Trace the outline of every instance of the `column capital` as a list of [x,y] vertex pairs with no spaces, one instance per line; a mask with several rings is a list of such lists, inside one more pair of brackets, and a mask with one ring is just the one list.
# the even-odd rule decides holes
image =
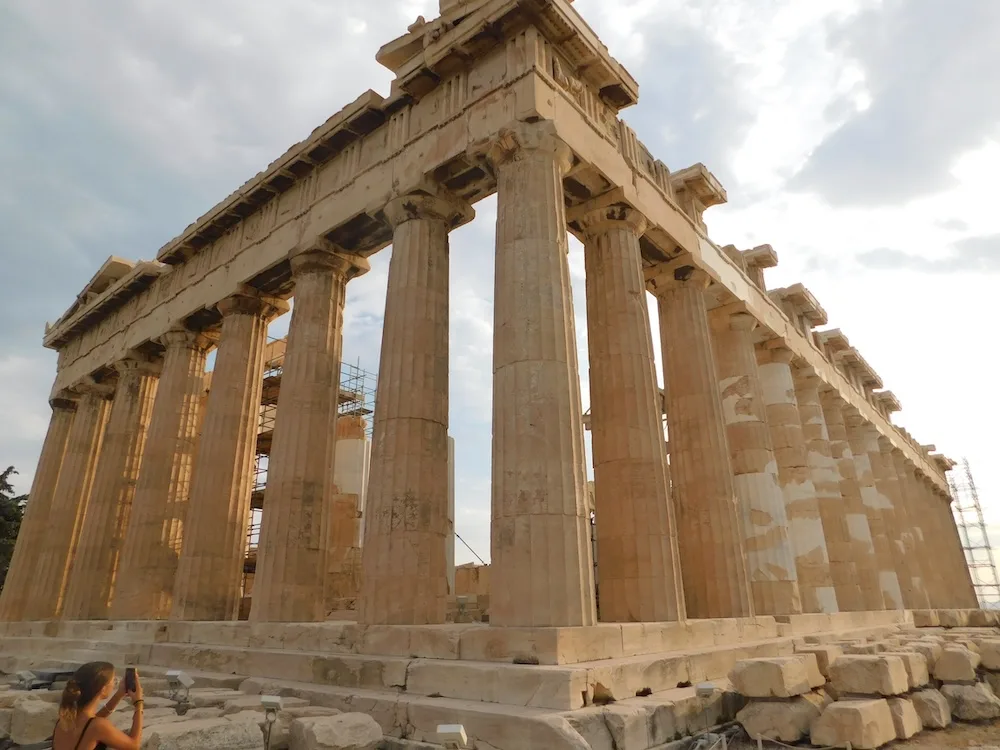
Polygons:
[[171,329],[159,337],[159,342],[168,349],[175,348],[183,348],[199,350],[207,350],[216,344],[216,336],[208,332],[192,331],[186,328],[178,326]]
[[622,229],[630,232],[637,237],[642,237],[650,223],[641,212],[629,205],[618,204],[610,206],[590,209],[579,216],[578,220],[584,234],[587,238],[592,239],[614,230]]
[[108,400],[114,397],[115,390],[115,386],[105,383],[99,383],[89,376],[72,388],[79,393],[82,397],[91,396]]
[[[828,387],[820,390],[821,401],[825,404],[829,404],[837,408],[843,409],[847,406],[847,402],[843,397],[838,390]],[[845,413],[845,421],[847,417]]]
[[70,390],[62,390],[49,400],[50,407],[54,410],[76,411],[78,404],[77,402],[78,396]]
[[758,358],[758,362],[764,364],[771,363],[791,365],[796,356],[794,352],[784,342],[779,339],[774,339],[766,343],[755,347]]
[[818,391],[822,381],[812,368],[796,368],[793,372],[794,380],[796,387],[810,390],[815,389]]
[[288,302],[280,298],[261,294],[260,292],[250,287],[244,286],[239,292],[219,302],[216,307],[224,318],[233,315],[250,315],[270,320],[288,312],[291,307]]
[[130,373],[138,373],[158,378],[162,370],[162,358],[158,358],[154,359],[137,352],[133,352],[113,364],[113,367],[120,377]]
[[324,272],[332,272],[349,280],[365,274],[370,270],[370,264],[366,259],[358,255],[348,253],[333,243],[323,238],[319,238],[314,242],[300,246],[291,252],[289,256],[293,278],[307,273]]
[[565,175],[572,166],[573,157],[572,150],[558,135],[554,123],[549,120],[533,123],[520,122],[501,129],[496,138],[486,146],[485,155],[489,162],[496,166],[529,158],[534,153],[550,154],[559,167],[561,174]]
[[434,220],[442,222],[450,229],[468,223],[475,218],[475,210],[471,205],[457,197],[449,194],[442,189],[435,189],[432,193],[421,190],[411,191],[397,196],[390,200],[383,210],[385,216],[394,229],[410,220]]
[[653,279],[654,294],[658,296],[673,289],[686,288],[695,288],[703,291],[707,289],[712,282],[711,277],[702,269],[694,265],[692,263],[674,266],[669,272],[660,274]]

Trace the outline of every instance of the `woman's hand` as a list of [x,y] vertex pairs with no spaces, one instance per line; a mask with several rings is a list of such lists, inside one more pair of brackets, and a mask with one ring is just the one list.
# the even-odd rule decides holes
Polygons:
[[[143,690],[137,669],[135,672],[135,685],[136,689],[128,694],[133,703],[138,700],[143,700]],[[124,679],[122,682],[124,688]]]

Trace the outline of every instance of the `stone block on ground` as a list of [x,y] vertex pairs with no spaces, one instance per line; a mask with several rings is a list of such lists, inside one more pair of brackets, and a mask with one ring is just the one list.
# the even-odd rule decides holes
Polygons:
[[807,693],[811,691],[810,677],[805,661],[797,657],[773,657],[741,660],[735,664],[729,675],[734,690],[742,695],[751,698],[787,698]]
[[913,703],[907,698],[898,697],[887,699],[892,716],[897,739],[905,740],[919,733],[923,729],[921,721]]
[[753,700],[736,714],[736,719],[744,728],[751,739],[763,738],[789,743],[796,742],[808,736],[812,725],[832,701],[824,691],[815,691],[785,701],[765,700]]
[[943,729],[951,724],[951,708],[947,699],[937,689],[925,689],[913,693],[910,698],[924,728],[931,729]]
[[847,694],[862,695],[879,695],[884,696],[899,695],[907,692],[909,688],[909,679],[903,662],[898,656],[846,655],[837,659],[830,667],[830,682],[839,697]]
[[991,687],[985,683],[977,683],[972,685],[958,684],[947,684],[941,687],[941,692],[947,700],[954,718],[964,721],[974,721],[991,720],[1000,718],[1000,701],[994,693]]
[[937,661],[943,650],[942,644],[933,641],[929,641],[920,640],[916,641],[911,641],[905,648],[908,650],[914,651],[923,655],[927,663],[928,670],[932,673]]
[[[222,716],[239,713],[243,711],[255,711],[262,710],[260,695],[246,695],[228,700],[223,704]],[[303,699],[294,697],[282,697],[282,704],[283,708],[298,708],[308,706],[309,702]]]
[[930,678],[926,659],[921,653],[914,651],[893,651],[882,654],[886,656],[897,656],[902,660],[907,673],[910,689],[916,689],[928,684]]
[[842,648],[836,645],[828,644],[808,644],[795,647],[797,654],[810,653],[816,656],[817,666],[821,674],[825,677],[829,678],[829,665],[845,653]]
[[968,610],[938,610],[938,617],[940,626],[946,628],[956,628],[967,627],[969,624],[969,614]]
[[996,639],[982,639],[978,642],[980,653],[982,668],[994,671],[1000,671],[1000,638]]
[[143,744],[143,750],[264,750],[263,736],[258,726],[248,722],[234,722],[218,718],[216,719],[202,719],[157,725],[148,732]]
[[350,713],[336,716],[295,719],[292,723],[289,744],[291,750],[376,750],[384,735],[378,723],[368,715],[356,713]]
[[3,709],[0,709],[0,740],[4,740],[9,737],[11,728],[14,710],[10,708]]
[[896,739],[896,733],[891,711],[886,699],[859,699],[840,701],[830,704],[813,726],[811,732],[811,745],[845,747],[849,743],[860,750],[873,750]]
[[980,663],[980,656],[961,646],[949,646],[944,648],[935,665],[933,673],[935,678],[945,683],[970,683],[976,680],[976,670]]
[[11,722],[10,739],[17,745],[27,745],[38,743],[51,737],[58,718],[58,705],[46,701],[27,698],[19,701],[14,705]]

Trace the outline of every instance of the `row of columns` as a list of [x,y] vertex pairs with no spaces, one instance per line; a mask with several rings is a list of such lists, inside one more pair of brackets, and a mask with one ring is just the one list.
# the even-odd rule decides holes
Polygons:
[[[759,341],[754,318],[738,307],[709,307],[707,275],[692,263],[676,262],[656,279],[670,454],[663,433],[640,243],[647,219],[629,206],[594,204],[573,215],[585,238],[600,619],[619,622],[903,608],[976,606],[947,503],[869,423],[797,362],[782,341]],[[165,353],[159,366],[137,354],[118,364],[117,386],[89,382],[70,400],[56,400],[21,537],[0,603],[2,619],[236,619],[267,324],[288,305],[247,288],[218,305],[223,320],[218,336],[178,329],[163,336]],[[505,130],[487,154],[498,183],[494,342],[491,623],[501,626],[582,626],[598,622],[587,501],[582,417],[563,186],[573,156],[547,123]],[[393,231],[365,526],[359,619],[367,624],[444,623],[447,597],[449,230],[471,218],[472,208],[432,186],[394,199],[383,212]],[[290,255],[295,294],[266,491],[251,620],[316,621],[326,616],[325,570],[330,549],[336,414],[346,286],[368,263],[320,241]],[[211,392],[203,403],[205,358],[219,345]]]

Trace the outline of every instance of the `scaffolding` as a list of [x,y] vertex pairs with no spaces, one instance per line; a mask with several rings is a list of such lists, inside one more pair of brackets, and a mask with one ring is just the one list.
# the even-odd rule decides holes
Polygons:
[[973,583],[981,609],[1000,609],[1000,579],[998,575],[979,496],[967,458],[962,460],[960,467],[950,472],[948,479],[954,501],[952,507]]
[[[265,364],[261,402],[258,421],[258,431],[251,500],[251,515],[247,529],[246,551],[241,589],[244,605],[241,609],[241,619],[246,617],[249,596],[254,576],[260,539],[262,515],[270,454],[273,439],[285,352],[286,339],[269,338],[265,356]],[[376,389],[376,382],[371,373],[361,367],[359,361],[355,364],[342,363],[338,404],[338,416],[366,417],[373,414]],[[366,435],[371,440],[373,426],[372,419],[367,419],[365,431]]]

